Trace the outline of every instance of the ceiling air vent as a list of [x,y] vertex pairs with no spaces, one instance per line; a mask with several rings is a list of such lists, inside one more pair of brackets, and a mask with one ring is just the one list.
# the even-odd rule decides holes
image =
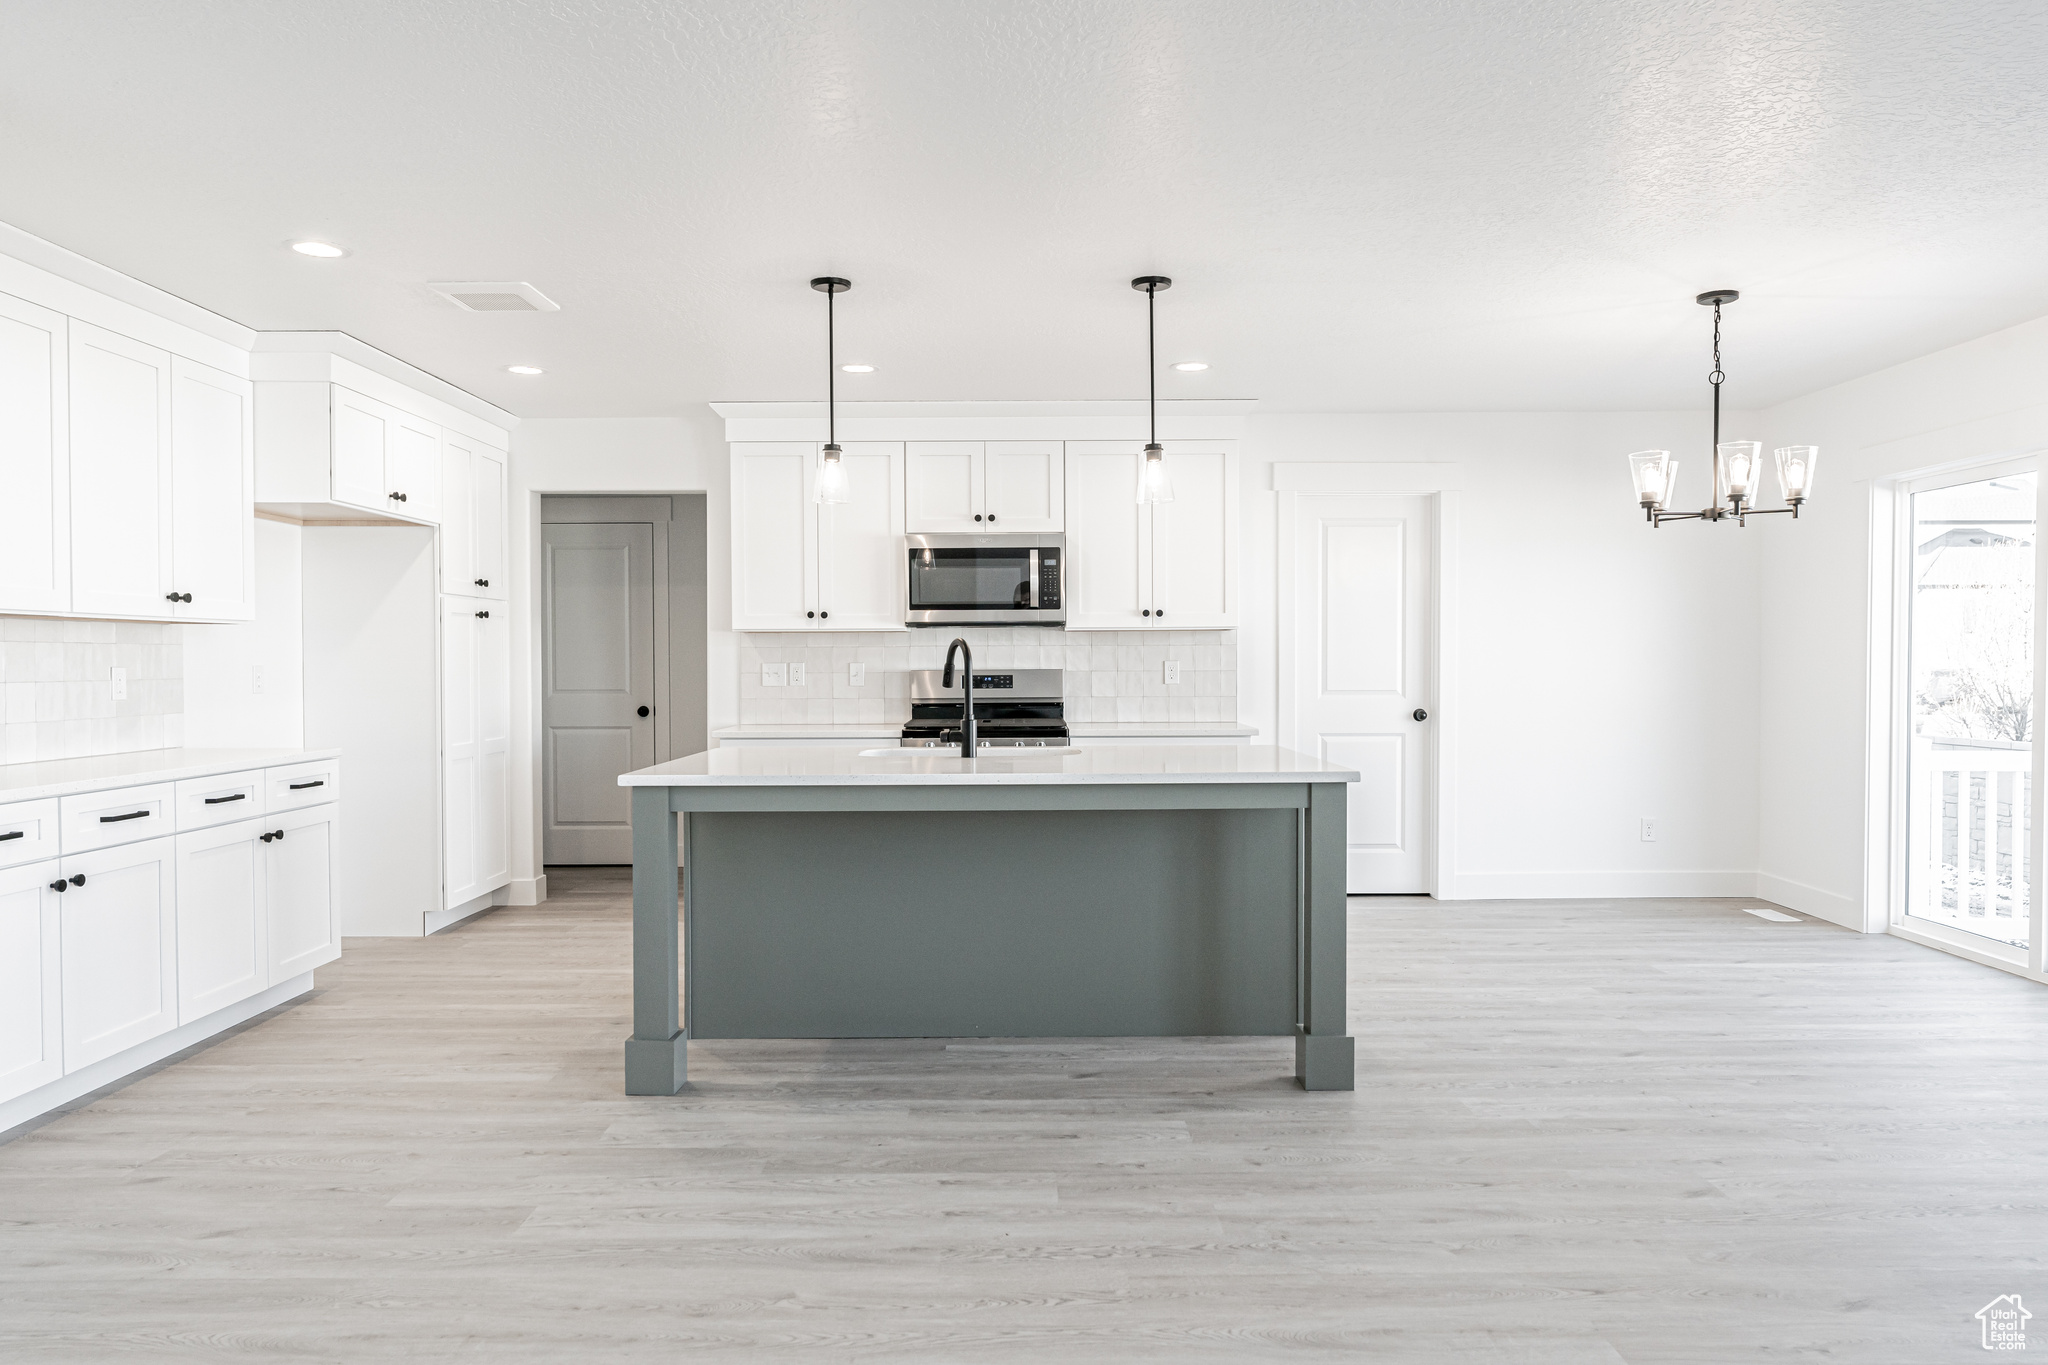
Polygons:
[[559,306],[527,282],[443,282],[428,284],[430,289],[466,311],[559,311]]

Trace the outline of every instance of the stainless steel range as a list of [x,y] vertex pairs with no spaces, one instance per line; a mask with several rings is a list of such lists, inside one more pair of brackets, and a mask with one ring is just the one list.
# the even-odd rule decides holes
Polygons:
[[[1063,673],[1057,669],[976,669],[972,673],[979,747],[1066,747],[1071,742],[1064,716]],[[958,678],[950,689],[943,684],[941,670],[917,670],[910,673],[911,718],[901,735],[904,748],[959,747],[963,690]]]

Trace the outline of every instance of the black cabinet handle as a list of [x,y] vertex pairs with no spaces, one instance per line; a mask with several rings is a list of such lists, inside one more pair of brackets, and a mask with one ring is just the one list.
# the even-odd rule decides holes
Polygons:
[[975,514],[973,518],[975,522],[979,522],[983,521],[983,516],[980,514]]
[[73,874],[68,880],[72,886],[83,886],[86,882],[86,876],[83,874]]
[[643,705],[637,708],[637,715],[641,717],[647,717],[651,714],[649,706]]
[[820,619],[825,619],[829,618],[829,611],[820,611],[819,614]]
[[1140,614],[1145,617],[1150,617],[1153,613],[1148,609],[1143,609]]
[[203,798],[203,804],[219,804],[237,801],[245,799],[247,793],[238,793],[233,795],[215,798]]
[[270,842],[274,840],[281,840],[284,836],[284,831],[279,830],[271,832],[264,832],[259,835],[260,840],[264,842]]
[[806,614],[807,619],[814,619],[816,614],[814,611],[807,611]]
[[479,578],[474,580],[474,584],[477,586],[489,586],[489,579]]
[[1412,714],[1415,721],[1420,722],[1428,720],[1428,714],[1426,710],[1421,708],[1416,708]]
[[285,836],[285,831],[281,829],[274,832],[273,837],[277,840],[281,841]]
[[484,619],[489,617],[489,611],[479,611],[475,613],[477,618]]
[[987,521],[992,525],[996,520],[995,514],[989,514],[987,517]]
[[0,842],[8,841],[18,839],[25,837],[25,831],[19,830],[15,830],[2,833],[0,833]]
[[112,823],[147,817],[151,812],[147,810],[141,810],[130,813],[116,816],[107,816],[99,817],[99,823]]
[[182,593],[174,592],[167,595],[167,600],[173,602],[180,602],[189,603],[193,600],[191,594],[187,593]]
[[49,889],[54,892],[63,893],[68,889],[68,884],[64,879],[60,878],[50,884]]
[[315,780],[310,782],[289,784],[287,789],[293,791],[323,786],[325,780]]
[[264,832],[259,834],[259,839],[263,842],[272,842],[273,836],[270,832]]
[[395,491],[387,495],[392,499],[403,502],[408,500],[407,495],[402,492]]
[[1153,612],[1154,618],[1163,618],[1164,614],[1163,609],[1158,609]]

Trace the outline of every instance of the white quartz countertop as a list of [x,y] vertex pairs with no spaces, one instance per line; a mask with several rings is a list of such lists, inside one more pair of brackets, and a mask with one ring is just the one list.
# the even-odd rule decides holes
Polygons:
[[42,799],[125,786],[175,781],[246,769],[264,768],[339,756],[338,749],[233,749],[171,748],[77,758],[0,765],[0,803]]
[[1159,744],[1094,748],[992,751],[969,760],[930,751],[893,748],[878,754],[841,747],[720,748],[619,776],[621,786],[785,786],[1285,783],[1359,781],[1359,772],[1274,746]]
[[[894,740],[901,736],[903,721],[847,724],[757,724],[722,727],[711,732],[712,739],[814,739],[824,743],[860,739]],[[1258,733],[1257,728],[1233,723],[1169,722],[1069,722],[1069,729],[1074,739],[1188,738],[1218,738],[1251,737]]]

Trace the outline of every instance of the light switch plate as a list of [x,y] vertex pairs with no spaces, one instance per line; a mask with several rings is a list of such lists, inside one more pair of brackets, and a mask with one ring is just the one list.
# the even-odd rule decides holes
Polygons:
[[857,688],[865,685],[866,664],[862,663],[852,663],[848,665],[849,673],[849,685]]
[[788,682],[788,665],[778,663],[776,664],[764,664],[762,668],[762,686],[767,687],[779,687],[786,686]]
[[806,664],[799,662],[788,664],[789,685],[793,687],[801,687],[806,685]]
[[114,700],[125,700],[127,696],[127,671],[123,668],[115,667],[110,670],[110,677],[112,685],[112,695]]
[[1169,685],[1178,685],[1181,681],[1181,662],[1174,660],[1166,660],[1164,664],[1164,684]]

